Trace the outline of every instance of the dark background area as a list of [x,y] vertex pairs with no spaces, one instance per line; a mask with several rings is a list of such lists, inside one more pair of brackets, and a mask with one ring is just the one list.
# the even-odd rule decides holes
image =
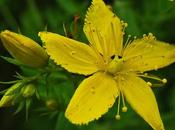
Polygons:
[[[86,41],[85,37],[82,31],[83,21],[86,11],[90,4],[91,0],[0,0],[0,31],[7,29],[11,30],[15,32],[19,32],[41,43],[38,37],[38,32],[46,29],[49,31],[55,32],[64,35],[63,24],[64,23],[68,32],[72,32],[74,16],[80,16],[78,23],[78,31],[75,38],[81,41]],[[120,18],[128,23],[127,33],[141,38],[143,34],[151,32],[155,35],[157,39],[170,43],[175,43],[175,2],[166,0],[109,0],[105,2],[111,4],[114,11]],[[130,107],[127,113],[122,115],[122,118],[119,122],[114,119],[115,114],[113,114],[116,108],[112,108],[109,113],[99,120],[84,126],[75,126],[70,123],[64,118],[64,114],[60,112],[59,116],[53,118],[49,118],[46,116],[41,116],[36,114],[31,109],[30,117],[28,121],[25,120],[25,110],[16,115],[13,114],[15,107],[11,107],[9,108],[0,108],[0,130],[64,130],[126,130],[130,129],[141,130],[147,130],[151,129]],[[168,78],[168,82],[165,86],[158,88],[153,88],[156,96],[163,122],[164,122],[166,130],[175,130],[175,64],[174,64],[155,72],[158,76]],[[0,60],[0,81],[6,81],[15,80],[14,76],[16,72],[20,72],[19,68],[1,59]],[[9,56],[9,55],[0,42],[0,55]],[[0,91],[10,86],[8,85],[0,85]]]

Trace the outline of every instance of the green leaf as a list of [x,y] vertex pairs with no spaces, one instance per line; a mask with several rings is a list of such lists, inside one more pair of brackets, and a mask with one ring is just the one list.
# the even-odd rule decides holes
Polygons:
[[53,130],[71,130],[75,129],[75,126],[73,124],[69,123],[69,121],[65,118],[64,113],[65,112],[60,112],[60,114],[59,114],[56,122],[55,129]]
[[26,99],[26,121],[28,121],[29,113],[29,109],[31,105],[31,99]]
[[18,66],[24,65],[23,64],[16,60],[16,59],[8,57],[2,56],[0,56],[1,58],[10,63]]
[[6,93],[8,89],[7,89],[0,91],[0,95],[2,95]]
[[24,109],[25,103],[24,102],[20,102],[15,112],[14,111],[14,115],[18,114],[21,110],[22,112],[23,107]]

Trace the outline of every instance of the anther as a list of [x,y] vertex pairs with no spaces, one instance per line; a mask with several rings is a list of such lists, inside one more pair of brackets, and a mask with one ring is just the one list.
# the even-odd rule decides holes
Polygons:
[[124,23],[125,28],[128,27],[128,23]]
[[116,120],[120,120],[121,118],[121,116],[119,115],[117,115],[115,116]]
[[127,107],[125,106],[123,107],[122,108],[122,112],[127,112]]
[[163,80],[162,78],[162,83],[165,83],[163,84],[167,83],[167,79],[165,77]]
[[121,19],[121,24],[124,25],[124,21],[122,20]]
[[149,75],[147,74],[149,73],[144,73],[145,76]]
[[153,37],[153,35],[150,31],[150,33],[148,33],[148,36]]
[[143,38],[146,37],[146,34],[143,34]]
[[147,85],[151,87],[152,85],[152,83],[151,82],[147,82]]
[[128,38],[131,38],[131,35],[128,35]]

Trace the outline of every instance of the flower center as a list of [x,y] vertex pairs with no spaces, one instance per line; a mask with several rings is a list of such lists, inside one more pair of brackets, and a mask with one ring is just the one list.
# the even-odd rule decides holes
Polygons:
[[108,64],[107,71],[108,72],[112,74],[116,74],[117,72],[121,70],[123,64],[123,60],[121,56],[113,56],[111,57],[112,61]]

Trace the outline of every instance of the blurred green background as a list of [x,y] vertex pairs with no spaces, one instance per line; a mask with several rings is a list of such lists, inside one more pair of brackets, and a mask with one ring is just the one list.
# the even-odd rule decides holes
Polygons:
[[[86,41],[84,34],[82,33],[83,21],[86,11],[90,4],[91,0],[12,0],[0,0],[0,31],[7,29],[17,32],[19,32],[41,43],[37,35],[38,32],[46,29],[49,31],[55,32],[64,35],[63,22],[69,35],[73,33],[74,17],[79,16],[80,17],[77,23],[78,27],[76,34],[74,34],[74,38],[82,41]],[[48,111],[49,115],[41,116],[41,112],[38,113],[34,106],[30,109],[28,122],[25,119],[25,110],[16,115],[13,114],[15,107],[7,108],[0,108],[0,130],[72,130],[126,130],[130,129],[139,130],[147,130],[151,129],[130,107],[128,112],[126,114],[122,114],[122,119],[118,121],[114,118],[117,109],[116,105],[104,116],[99,120],[88,124],[90,125],[78,126],[72,125],[68,120],[64,118],[64,111]],[[151,32],[155,35],[157,39],[171,43],[175,43],[175,1],[163,0],[106,0],[105,3],[112,5],[114,11],[120,18],[128,23],[127,34],[130,34],[134,36],[142,37],[143,34]],[[161,77],[165,77],[168,79],[168,83],[164,86],[159,88],[153,88],[156,96],[160,111],[166,130],[175,130],[175,64],[154,72]],[[17,72],[22,72],[19,68],[1,59],[0,60],[0,81],[7,81],[15,79],[13,75]],[[73,89],[73,83],[79,84],[83,77],[75,75],[73,75],[73,79],[59,84],[56,87],[62,86],[55,91],[70,91],[66,102],[68,102],[75,89]],[[0,55],[9,56],[8,54],[0,42]],[[8,85],[0,85],[0,91],[10,86]],[[44,107],[43,101],[40,105],[36,104],[38,106]]]

